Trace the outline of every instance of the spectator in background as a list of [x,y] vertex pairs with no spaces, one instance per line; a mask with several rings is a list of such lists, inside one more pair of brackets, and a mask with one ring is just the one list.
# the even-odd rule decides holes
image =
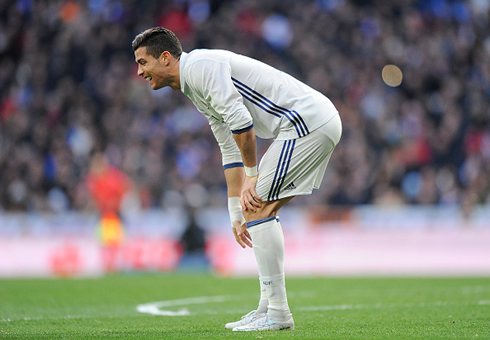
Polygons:
[[189,206],[187,210],[187,215],[189,219],[187,226],[181,238],[181,244],[182,242],[184,252],[188,254],[203,254],[205,247],[205,233],[201,226],[197,223],[195,209]]
[[122,171],[108,163],[105,156],[102,152],[95,152],[92,157],[90,163],[90,169],[86,179],[87,188],[96,205],[100,215],[98,230],[100,241],[103,248],[103,261],[106,272],[114,272],[117,268],[118,252],[124,240],[124,224],[121,215],[121,207],[123,199],[133,190],[133,184],[129,177],[125,175]]
[[[201,182],[208,192],[209,202],[216,202],[227,193],[216,161],[200,166],[204,160],[220,158],[220,153],[213,143],[213,136],[204,128],[198,112],[189,107],[188,102],[170,91],[153,92],[135,76],[133,55],[127,51],[127,46],[137,32],[162,23],[182,32],[185,51],[202,47],[223,48],[259,59],[293,75],[329,96],[343,114],[344,130],[343,141],[330,162],[329,186],[308,201],[308,205],[402,204],[464,204],[468,213],[474,205],[489,204],[490,134],[490,2],[478,0],[410,0],[386,2],[347,0],[325,1],[236,0],[127,2],[117,0],[63,1],[0,1],[0,209],[43,212],[87,209],[88,198],[80,188],[88,171],[85,141],[92,140],[96,149],[101,142],[111,162],[130,175],[139,191],[146,192],[144,203],[146,208],[163,206],[165,193],[172,190],[183,192],[190,182]],[[398,65],[404,73],[403,83],[397,88],[386,87],[380,76],[382,67],[390,63]],[[194,160],[196,146],[207,143]],[[185,162],[192,165],[192,171],[181,165]],[[182,110],[186,110],[186,119],[180,119]],[[72,118],[84,114],[82,121]],[[292,204],[305,204],[302,199]],[[423,197],[427,189],[431,197]]]
[[196,208],[189,206],[186,208],[188,220],[187,225],[182,235],[180,240],[184,253],[180,265],[181,269],[191,268],[192,269],[207,269],[209,265],[205,255],[206,237],[205,231],[198,223],[196,215]]

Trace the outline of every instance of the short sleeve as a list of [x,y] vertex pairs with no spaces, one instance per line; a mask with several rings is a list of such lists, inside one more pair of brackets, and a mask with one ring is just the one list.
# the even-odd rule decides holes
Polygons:
[[205,98],[206,102],[210,103],[211,107],[222,119],[228,126],[230,130],[238,133],[245,131],[253,126],[253,118],[243,102],[243,98],[235,87],[232,82],[230,65],[222,61],[215,61],[204,59],[191,65],[189,70],[192,74],[193,87],[197,87]]
[[219,122],[218,120],[213,119],[209,121],[213,133],[219,145],[222,155],[222,161],[224,169],[231,167],[239,166],[243,166],[243,163],[240,150],[236,144],[229,127],[224,123]]

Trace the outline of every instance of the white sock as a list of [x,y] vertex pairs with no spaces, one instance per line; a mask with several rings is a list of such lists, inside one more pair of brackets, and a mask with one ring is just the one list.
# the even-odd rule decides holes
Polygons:
[[261,292],[260,297],[258,308],[257,307],[256,313],[267,313],[268,307],[269,302],[268,301],[266,287],[262,282],[260,275],[259,274],[259,279]]
[[253,247],[259,270],[261,282],[261,287],[264,286],[266,290],[268,302],[268,314],[274,319],[288,319],[290,315],[285,286],[284,263],[284,240],[282,231],[277,217],[271,217],[269,218],[248,222],[247,226],[253,242]]

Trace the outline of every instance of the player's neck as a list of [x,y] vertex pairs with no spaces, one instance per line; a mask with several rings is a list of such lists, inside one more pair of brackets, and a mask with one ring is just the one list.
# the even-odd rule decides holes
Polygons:
[[179,90],[181,89],[180,76],[180,60],[178,59],[174,59],[169,67],[169,73],[171,81],[169,82],[169,86],[174,90]]

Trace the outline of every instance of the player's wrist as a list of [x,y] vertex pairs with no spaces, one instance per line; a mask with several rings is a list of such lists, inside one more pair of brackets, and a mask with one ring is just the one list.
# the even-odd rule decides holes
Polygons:
[[245,173],[247,177],[254,177],[258,176],[258,171],[257,166],[250,167],[244,166],[245,170]]
[[234,228],[234,223],[235,221],[239,221],[240,225],[241,225],[246,222],[242,212],[242,207],[240,201],[240,197],[234,196],[236,197],[228,197],[228,209],[232,228]]

